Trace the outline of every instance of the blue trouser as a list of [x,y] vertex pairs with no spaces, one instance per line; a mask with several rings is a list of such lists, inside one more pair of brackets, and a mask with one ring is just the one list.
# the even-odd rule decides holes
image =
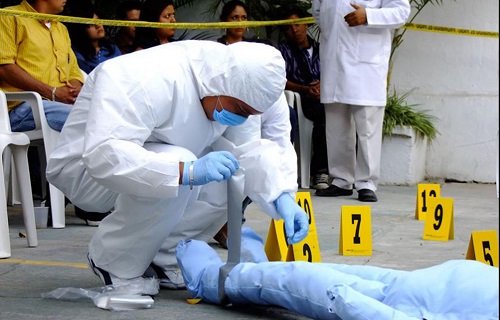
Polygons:
[[[35,129],[35,125],[31,106],[28,103],[24,102],[17,106],[12,110],[9,113],[11,128],[12,132],[18,132],[29,131]],[[61,131],[64,124],[68,116],[72,106],[70,105],[58,102],[44,100],[43,104],[46,118],[49,125],[53,130]]]

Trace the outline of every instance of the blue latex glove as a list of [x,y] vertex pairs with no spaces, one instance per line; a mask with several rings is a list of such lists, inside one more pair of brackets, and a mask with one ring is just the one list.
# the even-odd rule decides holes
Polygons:
[[[224,151],[213,151],[193,162],[193,171],[194,185],[203,185],[216,180],[218,182],[229,179],[239,168],[239,164],[235,157],[230,152]],[[191,162],[184,162],[184,165],[182,181],[182,185],[189,185],[189,167],[191,166]]]
[[274,202],[277,210],[280,215],[284,220],[285,230],[288,244],[293,244],[297,243],[301,241],[307,236],[309,229],[309,225],[308,218],[306,213],[294,200],[290,194],[285,192],[280,195]]

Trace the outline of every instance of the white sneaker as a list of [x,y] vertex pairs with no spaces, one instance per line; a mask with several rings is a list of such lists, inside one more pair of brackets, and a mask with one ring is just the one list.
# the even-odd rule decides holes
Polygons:
[[311,188],[317,190],[327,189],[329,186],[329,176],[326,174],[317,174],[312,177]]
[[88,226],[98,227],[100,223],[100,221],[95,221],[87,220],[85,221],[87,225]]
[[166,278],[160,278],[160,286],[163,288],[176,290],[177,289],[185,289],[186,287],[182,274],[180,270],[166,270],[165,272]]
[[178,269],[169,269],[165,270],[157,265],[152,263],[150,265],[144,274],[145,277],[150,277],[154,278],[159,279],[159,284],[162,288],[174,290],[185,289],[186,287],[181,271]]
[[90,268],[101,280],[106,286],[112,287],[112,291],[119,291],[131,295],[135,294],[144,295],[155,295],[159,293],[159,280],[154,278],[141,277],[137,277],[129,279],[125,279],[117,277],[101,268],[97,267],[88,254],[88,263]]

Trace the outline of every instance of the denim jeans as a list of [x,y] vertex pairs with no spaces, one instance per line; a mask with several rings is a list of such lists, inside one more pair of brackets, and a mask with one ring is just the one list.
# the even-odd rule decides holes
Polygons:
[[[25,102],[15,107],[9,114],[12,132],[18,132],[29,131],[35,129],[35,125],[31,107],[28,103]],[[43,104],[46,118],[49,125],[53,130],[61,131],[64,124],[68,116],[72,106],[64,103],[43,100]]]

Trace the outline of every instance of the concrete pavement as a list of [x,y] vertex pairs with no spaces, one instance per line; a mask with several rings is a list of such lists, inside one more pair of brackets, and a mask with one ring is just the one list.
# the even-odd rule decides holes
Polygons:
[[[315,217],[322,262],[362,264],[406,270],[413,270],[438,264],[453,259],[464,259],[472,230],[495,230],[498,236],[499,222],[499,205],[495,184],[441,183],[441,197],[454,198],[454,239],[446,242],[422,240],[424,222],[414,219],[417,186],[381,186],[378,191],[379,203],[362,203],[356,200],[357,194],[348,197],[328,198],[314,196],[314,190],[301,190],[310,192]],[[298,315],[280,308],[255,306],[225,308],[203,303],[192,305],[186,303],[187,291],[176,291],[162,290],[155,298],[155,303],[151,309],[121,312],[114,312],[98,309],[90,299],[73,302],[40,298],[41,294],[59,288],[68,287],[89,289],[102,286],[99,280],[86,267],[87,244],[96,228],[85,226],[83,221],[75,217],[72,207],[68,206],[66,214],[67,226],[63,229],[38,229],[39,246],[35,248],[28,248],[26,239],[18,236],[24,231],[20,206],[9,207],[10,237],[13,257],[0,260],[0,319],[207,319],[305,319]],[[367,205],[371,206],[373,252],[371,256],[344,256],[339,254],[340,213],[342,205]],[[266,240],[270,218],[251,204],[246,211],[247,224]],[[224,259],[228,252],[213,245]]]

